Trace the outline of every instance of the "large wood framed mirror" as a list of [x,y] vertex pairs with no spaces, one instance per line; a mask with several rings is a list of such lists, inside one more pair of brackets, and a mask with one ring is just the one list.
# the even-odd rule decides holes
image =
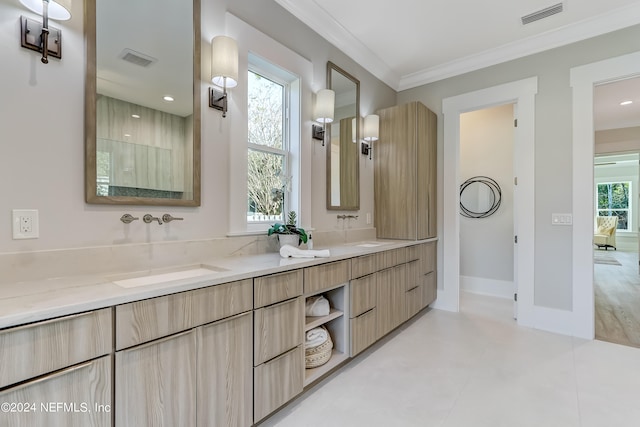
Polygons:
[[201,118],[200,85],[200,0],[181,2],[142,0],[85,0],[85,33],[87,57],[85,93],[85,198],[88,203],[107,204],[183,206],[200,206],[200,128]]
[[334,122],[326,125],[326,132],[328,143],[326,148],[327,154],[327,194],[326,201],[328,210],[359,210],[359,162],[360,118],[359,102],[360,98],[360,81],[330,61],[327,65],[327,87],[335,92]]

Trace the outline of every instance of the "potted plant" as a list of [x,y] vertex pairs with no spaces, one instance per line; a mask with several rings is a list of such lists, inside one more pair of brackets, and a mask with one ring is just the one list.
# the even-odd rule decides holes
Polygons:
[[297,220],[297,215],[295,211],[290,211],[288,214],[286,224],[276,223],[268,229],[268,235],[277,234],[281,247],[285,244],[289,244],[293,246],[297,246],[301,243],[307,243],[307,235],[304,229],[296,226]]

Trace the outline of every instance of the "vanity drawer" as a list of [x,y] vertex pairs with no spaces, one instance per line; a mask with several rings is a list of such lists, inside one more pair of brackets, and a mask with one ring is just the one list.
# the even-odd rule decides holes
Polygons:
[[351,259],[352,278],[358,278],[375,272],[380,269],[378,265],[379,260],[377,252],[372,254],[366,255]]
[[254,278],[254,306],[257,308],[272,304],[302,295],[303,287],[303,271],[300,269],[295,271]]
[[406,248],[401,248],[393,249],[378,253],[378,270],[380,270],[396,266],[397,265],[405,263],[407,259]]
[[406,299],[405,303],[406,307],[406,321],[418,313],[424,307],[423,303],[424,299],[423,294],[424,287],[422,283],[421,284],[406,292]]
[[350,283],[350,316],[354,318],[376,306],[377,296],[377,274],[374,273],[357,279],[352,279]]
[[350,277],[350,264],[349,260],[344,260],[307,268],[304,269],[304,294],[314,293],[326,289],[330,289],[336,286],[349,281]]
[[254,423],[256,423],[287,402],[303,391],[304,363],[304,350],[302,344],[286,353],[254,368]]
[[405,290],[409,291],[410,290],[421,284],[420,277],[420,262],[417,260],[410,262],[406,264],[407,266],[406,271]]
[[182,331],[227,317],[251,310],[253,306],[253,286],[251,278],[240,281],[232,282],[135,302],[116,306],[116,351],[125,348]]
[[0,388],[104,355],[112,351],[113,334],[112,327],[112,308],[97,310],[16,327],[0,330]]
[[373,308],[357,317],[350,320],[351,353],[351,357],[353,357],[361,352],[377,341],[377,309]]
[[255,310],[254,315],[254,366],[261,364],[303,343],[304,307],[304,301],[303,297],[298,297],[287,301]]
[[427,306],[435,301],[437,297],[437,276],[435,271],[423,276],[423,308]]
[[426,274],[435,270],[436,268],[436,259],[437,255],[436,248],[437,250],[436,241],[425,243],[421,245],[421,256],[422,268],[421,273]]
[[410,246],[406,247],[406,261],[408,262],[420,259],[420,254],[421,256],[420,249],[420,245],[412,245],[414,246]]

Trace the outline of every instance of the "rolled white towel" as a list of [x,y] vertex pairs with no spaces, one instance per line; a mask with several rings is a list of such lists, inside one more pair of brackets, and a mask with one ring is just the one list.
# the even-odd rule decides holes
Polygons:
[[304,250],[296,248],[290,245],[283,245],[280,249],[280,253],[281,257],[286,258],[291,258],[289,257],[298,258],[328,257],[330,256],[329,250]]
[[326,342],[329,336],[327,330],[322,327],[318,327],[307,331],[305,339],[305,343],[304,345],[305,349],[308,348],[316,347]]

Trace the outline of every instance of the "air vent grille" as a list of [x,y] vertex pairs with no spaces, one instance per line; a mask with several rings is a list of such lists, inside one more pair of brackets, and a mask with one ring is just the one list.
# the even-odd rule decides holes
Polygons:
[[123,60],[142,67],[146,67],[156,62],[157,59],[139,52],[126,48],[121,52],[120,57]]
[[563,11],[563,3],[559,3],[554,5],[553,5],[538,11],[532,13],[525,16],[521,17],[522,24],[525,25],[534,22],[538,20],[543,19]]

